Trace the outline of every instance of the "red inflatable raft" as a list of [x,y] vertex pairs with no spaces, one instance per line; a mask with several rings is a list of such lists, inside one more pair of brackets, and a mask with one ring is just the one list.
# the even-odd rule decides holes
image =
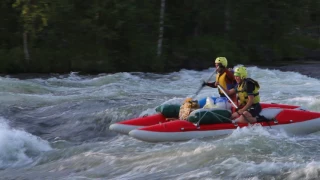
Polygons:
[[[160,114],[156,114],[144,117],[140,117],[132,119],[126,120],[110,125],[109,129],[112,131],[119,132],[117,133],[127,134],[131,131],[135,129],[141,128],[162,123],[168,122],[168,119],[167,121],[166,117],[159,113]],[[301,109],[301,107],[299,106],[282,104],[270,103],[261,103],[261,105],[263,109],[268,108],[272,108],[291,109]],[[231,125],[232,127],[232,123],[227,125]]]
[[[210,137],[231,134],[235,129],[245,127],[251,125],[247,123],[239,124],[228,123],[214,124],[197,125],[185,120],[176,120],[174,121],[166,122],[136,129],[130,131],[129,135],[135,138],[143,141],[152,142],[182,141],[188,140],[196,138]],[[271,120],[267,122],[255,123],[269,128],[283,130],[289,135],[301,135],[316,132],[320,130],[320,112],[315,112],[296,109],[287,109],[279,107],[272,107],[264,108],[260,114],[262,114],[269,119]]]

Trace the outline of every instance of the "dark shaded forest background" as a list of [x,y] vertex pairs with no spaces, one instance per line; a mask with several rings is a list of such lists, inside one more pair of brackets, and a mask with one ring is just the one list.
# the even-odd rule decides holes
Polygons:
[[172,0],[46,0],[0,0],[0,73],[63,73],[73,71],[79,71],[85,73],[107,73],[131,71],[154,72],[165,72],[177,70],[182,68],[197,69],[212,67],[214,59],[218,56],[224,56],[228,58],[230,64],[258,64],[262,63],[273,64],[279,61],[314,60],[320,60],[320,0]]

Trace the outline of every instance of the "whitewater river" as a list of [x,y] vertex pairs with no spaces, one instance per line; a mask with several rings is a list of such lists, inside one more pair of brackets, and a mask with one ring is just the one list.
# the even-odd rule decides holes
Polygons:
[[[215,69],[208,69],[203,71],[184,70],[163,75],[148,73],[127,73],[105,74],[94,76],[83,76],[72,73],[65,75],[54,75],[47,77],[16,78],[9,76],[0,76],[0,179],[51,180],[130,179],[143,180],[154,179],[158,180],[167,179],[187,180],[192,179],[250,179],[254,180],[263,179],[318,179],[320,175],[320,132],[304,136],[295,137],[286,135],[284,132],[256,127],[235,130],[230,136],[214,138],[195,139],[183,142],[151,143],[140,141],[128,136],[109,131],[109,124],[147,114],[154,114],[156,106],[165,103],[179,103],[196,92],[202,79],[207,79]],[[261,69],[257,67],[251,67],[247,69],[251,77],[259,81],[261,86],[260,94],[262,102],[269,102],[299,105],[314,111],[320,111],[320,80],[308,77],[295,72],[283,72],[272,69]],[[202,98],[207,96],[218,95],[217,89],[205,87],[196,98]]]

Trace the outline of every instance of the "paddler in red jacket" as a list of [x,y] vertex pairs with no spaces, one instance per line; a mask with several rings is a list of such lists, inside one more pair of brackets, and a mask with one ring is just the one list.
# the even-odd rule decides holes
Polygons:
[[[224,57],[217,57],[215,60],[215,65],[217,74],[216,75],[216,81],[214,82],[205,82],[204,81],[203,86],[208,86],[216,89],[218,84],[224,88],[225,89],[233,89],[236,84],[235,78],[233,72],[232,72],[227,68],[228,62],[226,58]],[[237,99],[236,94],[234,94],[229,97],[231,98],[233,102],[237,104]],[[220,97],[226,97],[224,93],[219,89],[218,90]]]

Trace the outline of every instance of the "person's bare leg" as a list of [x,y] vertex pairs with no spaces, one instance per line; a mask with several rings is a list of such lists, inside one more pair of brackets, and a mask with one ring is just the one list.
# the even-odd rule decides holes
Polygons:
[[254,123],[256,122],[256,118],[255,117],[251,117],[253,116],[247,111],[245,111],[242,115],[235,120],[237,123]]

